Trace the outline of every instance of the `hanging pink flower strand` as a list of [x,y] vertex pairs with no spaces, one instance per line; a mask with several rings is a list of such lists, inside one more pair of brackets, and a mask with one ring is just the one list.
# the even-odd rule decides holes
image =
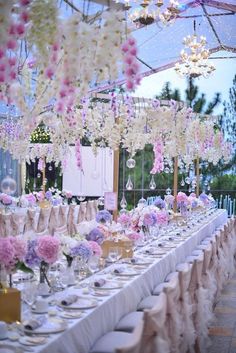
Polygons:
[[141,80],[140,70],[140,66],[136,56],[137,56],[137,47],[135,38],[129,37],[122,46],[123,57],[124,61],[124,70],[126,78],[126,88],[128,91],[132,91],[140,84]]
[[152,174],[154,174],[162,172],[164,168],[164,159],[163,161],[164,146],[162,141],[161,139],[157,141],[156,141],[153,147],[154,155],[154,161],[152,170],[149,172]]
[[82,171],[83,171],[82,165],[81,150],[81,146],[80,139],[78,138],[75,144],[75,154],[77,163],[77,167]]

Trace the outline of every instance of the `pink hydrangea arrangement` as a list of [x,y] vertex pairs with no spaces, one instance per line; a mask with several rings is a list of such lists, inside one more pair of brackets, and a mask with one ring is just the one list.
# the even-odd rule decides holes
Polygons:
[[11,196],[4,193],[1,193],[0,195],[0,199],[1,203],[5,206],[8,206],[12,204],[13,198]]
[[150,213],[145,213],[143,217],[143,226],[147,227],[154,226],[155,226],[155,225],[157,221],[156,212],[148,212]]
[[34,205],[36,202],[36,198],[34,194],[32,193],[28,194],[26,194],[25,197],[29,203],[30,205]]
[[102,256],[102,249],[101,247],[97,242],[93,241],[88,241],[90,247],[93,253],[93,255],[100,257]]
[[188,197],[185,193],[181,192],[178,192],[177,197],[177,202],[179,203],[183,203],[181,202],[186,203],[187,203],[188,199]]
[[122,226],[127,228],[128,227],[131,225],[131,218],[129,214],[125,213],[121,214],[118,218],[117,222],[121,224]]
[[55,237],[48,235],[44,236],[40,236],[37,240],[36,251],[37,256],[43,261],[47,263],[48,264],[53,264],[58,258],[60,247],[60,240]]
[[8,269],[13,266],[14,262],[15,249],[9,237],[3,238],[4,237],[0,237],[0,262],[1,266],[3,266],[7,269]]
[[18,269],[27,272],[32,272],[24,263],[26,254],[27,252],[27,242],[19,236],[14,237],[12,236],[8,236],[10,237],[2,238],[0,236],[0,265],[4,266],[4,267],[8,273],[12,273],[15,269]]
[[164,210],[159,210],[161,211],[158,211],[156,215],[157,217],[157,224],[160,226],[164,226],[168,224],[169,217],[168,212]]

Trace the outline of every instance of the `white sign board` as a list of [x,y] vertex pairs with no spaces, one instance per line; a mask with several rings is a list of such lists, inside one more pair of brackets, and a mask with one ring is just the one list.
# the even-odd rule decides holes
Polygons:
[[81,154],[82,160],[83,172],[80,171],[76,165],[75,148],[74,146],[70,148],[70,153],[67,159],[67,166],[65,171],[63,174],[63,189],[71,191],[74,196],[79,196],[79,195],[99,197],[100,196],[104,196],[104,192],[109,192],[113,191],[113,151],[109,148],[98,148],[98,152],[96,156],[94,154],[91,147],[87,146],[82,146]]

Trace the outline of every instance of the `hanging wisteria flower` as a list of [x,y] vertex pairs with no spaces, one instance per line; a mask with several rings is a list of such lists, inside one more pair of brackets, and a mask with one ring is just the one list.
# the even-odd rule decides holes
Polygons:
[[104,235],[100,229],[98,228],[94,228],[94,230],[93,228],[87,236],[86,234],[86,240],[91,241],[98,242],[96,243],[101,244],[104,240]]
[[160,209],[164,209],[166,205],[164,200],[161,200],[163,199],[159,196],[155,199],[154,204],[154,205]]
[[156,141],[153,147],[154,155],[154,161],[152,170],[149,172],[152,174],[160,173],[161,172],[164,170],[164,147],[163,142],[160,138],[158,141]]
[[111,222],[112,218],[112,217],[109,211],[105,210],[103,210],[99,211],[96,215],[96,220],[98,223],[102,223]]
[[93,253],[93,255],[100,257],[102,256],[102,249],[100,245],[95,241],[89,240],[91,241],[88,241],[90,247]]
[[124,43],[122,46],[122,49],[124,61],[124,71],[126,78],[126,88],[128,91],[132,91],[141,83],[140,67],[139,63],[137,59],[137,46],[136,41],[133,37],[129,37]]
[[82,161],[81,150],[81,146],[80,139],[77,139],[76,143],[75,144],[75,153],[77,166],[81,171],[82,169]]
[[59,240],[55,237],[49,235],[47,236],[41,236],[37,239],[36,254],[40,257],[42,261],[46,262],[47,264],[51,264],[55,262],[57,259],[59,254],[60,244]]

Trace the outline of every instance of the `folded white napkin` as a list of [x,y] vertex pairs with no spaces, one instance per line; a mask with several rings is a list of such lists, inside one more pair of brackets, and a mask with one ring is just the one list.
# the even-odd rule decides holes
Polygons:
[[24,327],[24,328],[28,330],[32,330],[32,331],[40,327],[45,323],[46,319],[46,317],[45,316],[41,316],[39,317],[30,319],[26,321],[25,320]]
[[68,306],[76,302],[78,298],[78,296],[76,295],[68,295],[67,297],[62,300],[61,299],[61,304],[67,306]]
[[106,280],[102,278],[99,279],[94,282],[94,286],[97,287],[102,287],[106,282]]

